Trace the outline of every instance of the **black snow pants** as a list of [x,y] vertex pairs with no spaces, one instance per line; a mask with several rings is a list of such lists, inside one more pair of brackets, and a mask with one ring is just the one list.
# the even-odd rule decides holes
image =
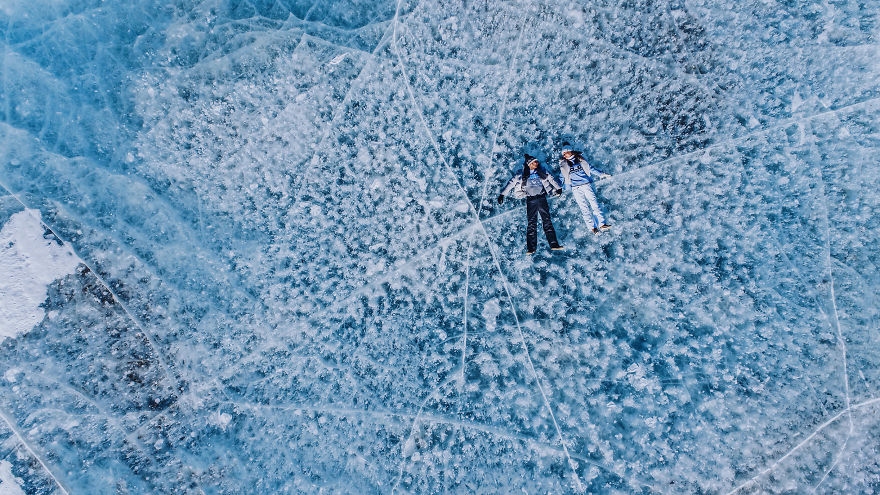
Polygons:
[[554,228],[550,217],[548,204],[546,194],[527,197],[527,226],[526,237],[527,251],[532,252],[536,250],[537,244],[537,216],[540,212],[544,232],[551,249],[559,246]]

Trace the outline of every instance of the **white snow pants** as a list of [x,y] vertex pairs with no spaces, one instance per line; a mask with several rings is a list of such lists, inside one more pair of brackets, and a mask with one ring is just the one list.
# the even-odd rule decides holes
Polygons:
[[580,208],[586,223],[594,228],[597,228],[606,223],[603,212],[597,200],[592,183],[574,187],[572,191],[574,198]]

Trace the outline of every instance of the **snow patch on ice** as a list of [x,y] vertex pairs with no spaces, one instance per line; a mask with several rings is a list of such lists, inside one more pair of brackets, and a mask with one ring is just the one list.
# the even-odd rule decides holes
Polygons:
[[501,312],[501,308],[498,299],[493,298],[485,303],[483,311],[483,316],[485,319],[485,324],[487,331],[491,332],[495,331],[497,324],[497,319]]
[[11,463],[5,460],[0,460],[0,495],[25,495],[21,487],[22,480],[14,476]]
[[5,223],[0,234],[0,264],[4,269],[0,274],[0,341],[21,335],[29,331],[43,319],[44,313],[40,306],[47,296],[47,288],[51,282],[72,272],[81,261],[68,246],[60,245],[54,238],[46,238],[38,210],[26,210],[15,214]]
[[21,371],[16,368],[10,368],[5,372],[3,376],[5,380],[11,383],[15,382],[16,380],[16,375]]

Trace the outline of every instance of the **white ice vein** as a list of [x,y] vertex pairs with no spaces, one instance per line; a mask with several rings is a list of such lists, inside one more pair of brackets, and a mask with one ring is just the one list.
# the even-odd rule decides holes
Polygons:
[[[509,98],[509,92],[512,76],[505,77],[506,82],[502,104],[499,111],[494,133],[489,149],[488,156],[490,160],[484,172],[481,194],[476,215],[479,220],[482,210],[489,178],[494,171],[493,162],[495,148]],[[461,360],[461,387],[464,387],[465,382],[467,338],[468,332],[468,304],[470,273],[470,263],[473,246],[473,240],[472,235],[469,239],[465,267],[465,276],[463,330]],[[516,74],[516,68],[520,59],[521,44],[524,31],[521,24],[512,62],[509,69],[512,74]],[[523,15],[523,24],[527,17]]]
[[507,279],[503,271],[492,246],[492,242],[480,218],[476,215],[477,211],[455,173],[451,169],[436,142],[412,90],[409,80],[409,76],[397,45],[397,19],[400,7],[400,0],[399,0],[394,22],[395,27],[392,36],[392,46],[398,59],[404,82],[412,103],[414,110],[418,115],[435,152],[446,170],[454,179],[464,199],[467,203],[470,211],[480,225],[481,230],[490,246],[490,252],[505,289],[508,304],[513,314],[520,339],[532,375],[535,380],[552,421],[567,459],[578,491],[583,492],[584,488],[577,473],[576,466],[569,453],[564,437],[556,419],[551,405],[532,361],[526,340],[520,324]]
[[41,466],[47,474],[65,495],[69,495],[69,491],[65,487],[51,471],[40,455],[38,455],[25,439],[14,423],[10,420],[4,412],[0,412],[0,416],[10,429],[19,442]]

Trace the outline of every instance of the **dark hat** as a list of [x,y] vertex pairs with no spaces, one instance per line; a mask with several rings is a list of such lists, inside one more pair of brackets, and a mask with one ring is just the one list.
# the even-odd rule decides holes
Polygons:
[[536,158],[528,154],[525,154],[525,157],[524,164],[527,165],[533,161],[537,160]]

